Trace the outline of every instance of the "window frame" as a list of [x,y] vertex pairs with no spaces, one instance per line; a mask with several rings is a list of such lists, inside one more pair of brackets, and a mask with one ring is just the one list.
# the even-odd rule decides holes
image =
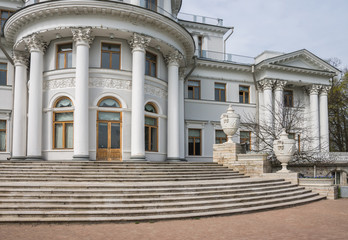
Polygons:
[[[193,99],[200,100],[201,98],[201,81],[199,80],[188,80],[188,93],[189,93],[190,89],[189,91],[189,87],[192,87],[193,88],[192,92],[193,90],[192,98],[189,97],[189,94],[188,96],[189,99]],[[199,84],[199,86],[194,86],[190,85],[190,82],[198,82]],[[198,88],[198,96],[196,99],[195,94],[195,89]]]
[[[156,121],[156,126],[151,125],[147,125],[145,120],[144,128],[145,126],[145,137],[146,135],[146,127],[148,127],[148,133],[149,131],[148,137],[149,135],[148,144],[148,149],[150,150],[146,150],[146,144],[145,147],[145,151],[148,152],[158,152],[159,150],[158,145],[159,147],[158,135],[159,137],[159,118],[156,116],[152,116],[148,114],[158,114],[158,110],[156,105],[150,102],[145,104],[144,108],[147,106],[145,105],[150,105],[155,109],[155,113],[149,112],[145,110],[145,119],[148,118],[155,119]],[[156,148],[155,150],[151,149],[151,137],[152,135],[151,131],[152,129],[156,129]]]
[[[283,93],[283,101],[284,107],[293,107],[294,97],[293,90],[284,90]],[[289,101],[288,96],[292,96],[291,97],[291,101],[289,105],[284,104],[286,103],[285,99],[287,99],[288,103]],[[289,94],[285,94],[286,92],[290,92],[289,93],[291,92],[291,95]]]
[[[54,109],[52,119],[52,139],[53,137],[52,145],[52,149],[56,150],[60,150],[73,149],[74,147],[74,135],[73,133],[73,138],[72,140],[73,144],[71,148],[67,148],[66,145],[66,135],[65,137],[66,131],[66,124],[72,124],[73,128],[72,130],[74,134],[74,110],[70,109],[69,110],[65,110],[65,109],[74,107],[73,106],[73,103],[71,99],[69,97],[63,96],[64,97],[59,97],[54,103]],[[63,133],[62,138],[62,147],[60,148],[56,147],[56,143],[55,138],[56,134],[55,127],[58,124],[62,124],[63,127],[62,132]],[[56,121],[56,114],[59,113],[72,113],[73,115],[73,120],[69,121]],[[72,105],[72,107],[66,107],[57,108],[56,106],[59,101],[64,100],[62,99],[67,99],[71,101]]]
[[[228,137],[227,136],[222,129],[215,129],[215,144],[222,144],[228,141]],[[221,132],[220,131],[224,133],[226,137],[224,139],[226,141],[222,141],[223,139],[222,137],[217,137],[217,132]],[[217,143],[217,139],[219,142],[220,143]]]
[[[188,156],[202,156],[202,129],[196,128],[189,128],[188,131]],[[198,154],[196,154],[196,150],[195,141],[198,137],[190,137],[189,133],[190,131],[191,130],[199,130],[200,134],[199,138],[200,142],[200,153]],[[193,138],[193,155],[190,155],[190,150],[189,139],[192,138]]]
[[0,62],[0,64],[4,64],[6,66],[6,70],[4,70],[0,69],[1,72],[5,72],[6,74],[5,84],[3,85],[0,84],[0,86],[7,86],[8,84],[8,69],[7,71],[8,66],[7,62]]
[[[145,0],[145,8],[153,11],[157,12],[158,1],[156,0],[152,0],[154,1],[156,2],[154,3],[151,2],[153,1],[151,0]],[[154,4],[154,9],[153,7]]]
[[[100,68],[104,69],[121,70],[121,59],[122,45],[121,43],[109,42],[101,42],[100,49]],[[118,45],[120,50],[119,51],[119,63],[118,68],[112,68],[112,53],[117,53],[117,51],[111,51],[103,50],[103,44],[116,45]],[[109,54],[109,68],[103,68],[102,66],[103,61],[102,60],[102,56],[103,52],[108,52]]]
[[[239,103],[248,104],[250,104],[250,86],[243,85],[239,85],[239,98],[241,95],[241,92],[243,97],[242,103],[240,100],[240,98],[239,99]],[[248,91],[244,91],[240,89],[242,87],[248,88]],[[248,97],[247,102],[245,101],[246,99],[245,93],[248,93]]]
[[[72,59],[73,47],[73,43],[71,42],[65,42],[67,43],[62,43],[56,44],[56,68],[57,70],[64,69],[68,69],[73,67],[67,67],[67,53],[71,53],[71,65],[72,63]],[[68,44],[71,44],[71,51],[65,51],[59,52],[58,49],[59,51],[59,46],[66,45]],[[60,53],[64,53],[64,67],[59,68],[59,62],[58,57]]]
[[[157,78],[158,60],[158,55],[152,52],[148,51],[146,51],[145,54],[145,75],[148,76],[152,77]],[[149,70],[148,73],[150,74],[146,74],[147,71],[146,66],[146,62],[149,61],[151,63],[155,63],[155,76],[151,75],[152,70],[151,65],[152,64],[147,65],[149,66]],[[155,62],[147,58],[147,54],[150,54],[156,57],[156,61]]]
[[241,132],[247,132],[249,136],[248,139],[249,143],[249,147],[248,150],[251,151],[251,144],[252,146],[251,141],[251,131],[241,131],[239,132],[240,138],[239,136],[240,140],[239,138],[240,142],[241,145],[242,143],[241,138],[242,140],[241,136]]
[[[221,102],[226,102],[227,98],[226,100],[226,83],[219,82],[215,82],[214,85],[214,100],[217,101]],[[217,88],[216,89],[216,84],[220,84],[224,85],[224,90]],[[219,92],[218,101],[216,98],[216,90],[220,91]],[[222,101],[221,95],[222,96],[221,92],[224,91],[224,101]]]
[[2,151],[0,148],[0,152],[6,152],[7,150],[7,120],[1,119],[0,118],[0,122],[5,122],[5,127],[4,129],[0,129],[0,132],[5,132],[5,149]]
[[[7,22],[6,21],[15,11],[4,9],[0,9],[0,32],[3,33],[3,26],[2,28],[3,23]],[[2,18],[2,13],[4,12],[8,12],[9,16],[8,14],[8,18]]]

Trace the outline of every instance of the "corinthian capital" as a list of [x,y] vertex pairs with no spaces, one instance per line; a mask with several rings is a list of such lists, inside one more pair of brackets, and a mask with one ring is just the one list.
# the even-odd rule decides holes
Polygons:
[[13,60],[16,66],[17,65],[23,65],[28,66],[29,61],[28,60],[28,54],[26,52],[14,51],[13,54]]
[[331,86],[327,85],[322,85],[321,88],[320,94],[323,95],[328,95],[328,93],[331,88]]
[[265,90],[272,90],[274,85],[276,81],[277,80],[269,79],[266,79],[262,80],[258,82],[262,89]]
[[275,90],[282,91],[283,91],[283,90],[287,83],[287,81],[281,80],[277,80],[275,84]]
[[183,56],[180,52],[176,50],[176,51],[173,52],[168,54],[165,59],[168,64],[172,64],[179,65],[182,60],[183,60]]
[[26,37],[23,39],[26,45],[30,52],[35,51],[39,51],[43,53],[44,53],[47,48],[47,43],[42,40],[37,33],[35,33],[31,35]]
[[144,51],[145,49],[149,44],[152,38],[144,36],[136,33],[134,33],[132,37],[129,41],[129,43],[130,47],[134,50],[140,50]]
[[90,45],[94,39],[94,38],[92,35],[91,37],[92,29],[89,27],[84,28],[80,27],[81,28],[73,28],[71,29],[73,37],[73,39],[76,43],[77,44],[85,44]]
[[318,95],[321,88],[321,86],[319,85],[311,85],[308,89],[310,95]]

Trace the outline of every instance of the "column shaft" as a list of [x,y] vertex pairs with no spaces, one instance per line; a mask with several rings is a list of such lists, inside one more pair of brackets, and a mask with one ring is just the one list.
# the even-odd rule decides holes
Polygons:
[[328,93],[330,87],[328,86],[324,86],[321,91],[319,99],[320,111],[319,110],[320,118],[320,140],[321,152],[329,152],[329,131],[328,112],[328,98],[327,91]]
[[180,145],[180,159],[185,159],[185,129],[184,116],[185,112],[184,99],[184,78],[182,77],[180,77],[179,84],[179,96],[180,106],[179,104],[180,117],[179,121],[180,121],[179,125],[180,131],[180,141],[179,139]]
[[314,151],[318,151],[320,148],[320,138],[319,119],[319,105],[318,98],[319,86],[315,85],[310,89],[310,107],[311,131],[311,150]]
[[284,93],[283,91],[287,81],[277,80],[275,88],[274,97],[275,98],[274,105],[274,113],[275,117],[274,122],[274,126],[276,130],[276,132],[281,132],[283,127],[283,120],[284,98]]

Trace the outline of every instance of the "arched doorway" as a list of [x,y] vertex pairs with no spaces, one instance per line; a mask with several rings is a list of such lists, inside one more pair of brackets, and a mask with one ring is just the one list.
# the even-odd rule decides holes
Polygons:
[[97,112],[97,152],[96,156],[97,160],[101,160],[108,161],[117,160],[121,161],[122,159],[122,113],[113,108],[120,108],[121,106],[118,100],[114,98],[110,97],[105,97],[98,102],[99,109]]

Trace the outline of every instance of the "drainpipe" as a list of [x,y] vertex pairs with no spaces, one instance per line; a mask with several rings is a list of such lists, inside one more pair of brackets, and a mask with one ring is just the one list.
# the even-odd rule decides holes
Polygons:
[[5,55],[9,62],[14,66],[14,64],[13,60],[10,55],[9,55],[1,42],[0,40],[0,48]]
[[188,81],[187,80],[195,69],[197,65],[197,56],[194,56],[193,58],[194,62],[192,67],[188,74],[184,77],[184,82]]
[[224,53],[223,51],[224,56],[224,60],[227,60],[225,59],[226,53],[226,43],[227,41],[233,33],[234,31],[234,27],[233,27],[229,30],[231,30],[231,32],[224,41]]
[[[259,91],[256,79],[255,72],[255,64],[254,64],[250,67],[252,67],[252,74],[255,87],[256,97],[255,96],[256,110],[256,115],[255,117],[257,125],[256,132],[257,135],[259,135],[260,128],[259,127]],[[259,146],[260,142],[259,143],[259,139],[257,136],[256,141],[256,150],[259,150]]]

